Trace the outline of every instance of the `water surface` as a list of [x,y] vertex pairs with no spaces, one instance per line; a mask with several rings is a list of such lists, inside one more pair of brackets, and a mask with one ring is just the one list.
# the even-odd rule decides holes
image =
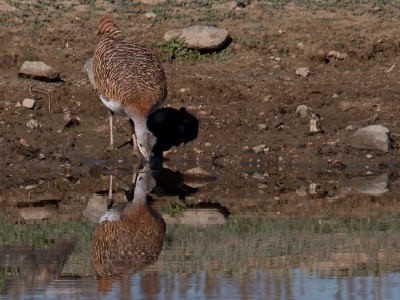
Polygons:
[[[398,174],[396,170],[363,169],[341,170],[291,168],[272,170],[260,170],[247,165],[229,170],[212,166],[184,165],[153,167],[153,171],[142,169],[138,172],[126,167],[103,164],[86,169],[60,170],[46,174],[29,172],[14,183],[9,177],[3,179],[9,188],[3,190],[0,235],[0,291],[2,299],[395,299],[400,293],[400,207],[397,201]],[[97,250],[96,237],[104,226],[118,227],[122,220],[134,229],[122,232],[111,244],[111,248]],[[100,239],[108,248],[112,230],[101,232]],[[155,224],[143,226],[135,223],[139,218],[148,224],[156,219]],[[4,170],[4,175],[17,170]]]

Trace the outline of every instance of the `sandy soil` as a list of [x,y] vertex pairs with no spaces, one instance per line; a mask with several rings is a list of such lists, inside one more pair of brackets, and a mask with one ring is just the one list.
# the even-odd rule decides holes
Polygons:
[[[224,166],[250,161],[265,165],[285,164],[325,163],[330,159],[337,159],[345,163],[358,162],[397,162],[398,148],[387,154],[376,151],[356,150],[346,145],[346,139],[354,132],[344,129],[349,125],[360,127],[372,124],[382,124],[390,129],[394,147],[399,133],[400,97],[398,85],[399,65],[395,65],[399,48],[399,12],[397,4],[388,4],[382,7],[367,5],[327,5],[318,4],[277,6],[265,2],[247,1],[245,8],[230,10],[224,8],[212,9],[213,1],[181,1],[153,6],[137,3],[127,6],[120,1],[98,1],[93,5],[80,1],[8,1],[0,3],[0,69],[0,123],[1,165],[28,166],[35,167],[68,162],[76,166],[84,164],[84,159],[129,159],[131,155],[130,128],[125,118],[117,117],[115,124],[116,145],[121,146],[117,153],[106,152],[109,136],[107,112],[83,70],[84,63],[93,54],[97,21],[100,16],[110,15],[125,33],[151,49],[160,56],[166,71],[169,95],[164,107],[158,112],[164,121],[158,123],[152,118],[148,124],[160,141],[155,149],[171,161],[189,159],[214,162]],[[171,60],[158,46],[167,30],[186,27],[198,24],[211,25],[228,29],[233,40],[220,56],[210,54],[205,60]],[[40,60],[60,71],[62,82],[50,83],[18,78],[18,71],[25,60]],[[309,133],[309,120],[297,117],[296,108],[302,104],[307,105],[322,118],[322,133]],[[32,93],[39,98],[34,110],[15,106],[25,98],[33,98],[28,89],[34,84],[34,89],[48,93],[51,99],[51,108],[49,112],[47,95],[39,92]],[[308,77],[296,76],[296,69],[300,67],[307,67],[311,72]],[[325,56],[331,50],[348,55],[343,59]],[[31,129],[25,124],[35,118],[40,124],[39,128]],[[251,148],[263,144],[267,153],[256,154]],[[155,19],[147,19],[143,14],[150,11],[157,13]],[[365,154],[371,154],[373,158],[368,160]],[[378,118],[373,122],[372,117],[377,114]],[[267,129],[259,128],[263,123]]]

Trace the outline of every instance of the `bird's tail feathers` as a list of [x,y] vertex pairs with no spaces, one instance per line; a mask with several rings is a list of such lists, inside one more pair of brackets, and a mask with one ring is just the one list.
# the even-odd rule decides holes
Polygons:
[[118,27],[116,26],[114,22],[110,17],[107,16],[101,17],[98,22],[98,33],[96,34],[103,34],[107,32],[110,32],[119,31]]

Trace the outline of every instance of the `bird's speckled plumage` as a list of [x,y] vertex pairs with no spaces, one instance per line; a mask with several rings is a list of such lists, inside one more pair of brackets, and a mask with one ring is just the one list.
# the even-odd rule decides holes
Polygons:
[[133,195],[133,199],[131,203],[127,203],[123,209],[119,211],[119,218],[109,221],[104,221],[100,223],[92,239],[92,249],[91,253],[95,272],[98,282],[100,291],[107,288],[109,281],[119,277],[128,275],[138,271],[146,266],[155,262],[162,250],[166,227],[165,222],[159,213],[147,205],[147,194],[155,187],[155,181],[149,172],[139,173],[136,184]]
[[[147,126],[147,117],[162,104],[167,95],[167,85],[163,67],[157,56],[144,47],[138,44],[131,39],[123,35],[112,19],[108,17],[104,17],[99,20],[98,25],[97,42],[93,59],[93,67],[94,79],[103,102],[110,110],[116,113],[127,116],[133,121],[139,145],[141,132],[148,131]],[[154,146],[151,141],[149,148]],[[139,150],[145,155],[139,146]]]

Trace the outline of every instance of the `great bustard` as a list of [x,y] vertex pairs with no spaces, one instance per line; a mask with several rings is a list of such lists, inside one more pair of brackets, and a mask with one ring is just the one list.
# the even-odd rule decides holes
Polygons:
[[128,116],[132,131],[133,154],[140,156],[138,149],[146,160],[150,159],[152,149],[156,142],[155,136],[148,130],[147,123],[148,116],[162,105],[167,95],[167,85],[163,67],[157,56],[122,33],[110,17],[102,17],[98,23],[97,42],[93,58],[93,66],[94,80],[99,91],[101,100],[109,108],[110,136],[109,150],[114,150],[113,131],[113,114],[116,113],[123,116]]

